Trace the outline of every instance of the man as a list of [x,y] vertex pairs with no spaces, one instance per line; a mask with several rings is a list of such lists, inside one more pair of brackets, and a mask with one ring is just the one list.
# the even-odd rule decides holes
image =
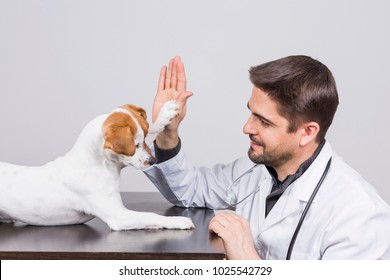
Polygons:
[[174,98],[181,106],[180,114],[157,138],[154,146],[158,163],[144,171],[165,197],[175,205],[187,207],[206,207],[214,209],[235,209],[217,214],[208,227],[222,238],[228,259],[390,259],[390,208],[378,195],[372,186],[365,181],[334,152],[325,138],[327,130],[331,124],[338,105],[338,94],[333,76],[325,65],[307,56],[290,56],[250,68],[250,79],[254,86],[248,104],[250,115],[243,132],[250,137],[250,147],[247,156],[226,165],[218,164],[211,169],[194,167],[187,160],[182,150],[178,132],[178,128],[186,113],[186,101],[193,94],[186,91],[186,80],[184,66],[179,56],[170,61],[169,66],[161,69],[158,89],[153,108],[153,119],[157,115],[163,103]]

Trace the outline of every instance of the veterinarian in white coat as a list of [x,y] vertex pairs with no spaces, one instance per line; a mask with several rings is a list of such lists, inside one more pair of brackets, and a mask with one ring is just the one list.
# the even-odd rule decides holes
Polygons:
[[[228,259],[390,259],[390,208],[379,196],[373,187],[339,157],[324,138],[337,107],[338,97],[333,78],[329,70],[322,64],[308,57],[296,56],[285,58],[252,68],[250,72],[254,88],[248,104],[251,115],[243,130],[250,136],[251,146],[247,156],[226,165],[216,165],[211,169],[194,167],[187,161],[176,131],[185,114],[185,102],[192,93],[185,93],[185,78],[184,67],[179,58],[175,58],[168,69],[162,68],[158,92],[154,106],[154,115],[158,112],[160,103],[165,99],[177,99],[183,110],[179,116],[155,142],[156,155],[160,163],[145,170],[146,174],[166,198],[176,205],[187,207],[206,207],[214,209],[234,209],[236,213],[221,211],[210,223],[210,229],[222,238]],[[299,90],[320,96],[318,106],[324,106],[329,119],[314,121],[310,112],[295,119],[290,114],[296,113],[281,110],[283,99],[278,97],[272,88],[287,88],[297,76],[300,84],[305,86]],[[322,76],[326,75],[324,80],[330,96],[324,98],[324,94],[320,89],[315,92],[309,82],[317,80]],[[297,130],[291,129],[291,124],[297,126]],[[270,86],[272,78],[275,82]]]

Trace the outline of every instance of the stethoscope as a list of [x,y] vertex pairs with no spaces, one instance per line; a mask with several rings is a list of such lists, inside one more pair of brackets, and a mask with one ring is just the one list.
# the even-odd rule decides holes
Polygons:
[[[332,156],[328,161],[326,166],[321,176],[306,205],[300,218],[290,242],[286,256],[286,260],[290,260],[293,248],[296,240],[305,218],[314,199],[325,178],[329,170],[331,164]],[[256,164],[242,174],[238,177],[228,186],[227,191],[227,195],[235,185],[246,175],[252,172],[256,168],[261,164]],[[229,203],[230,207],[234,207],[240,204],[251,196],[257,193],[260,189],[260,184],[257,188],[248,194],[243,198],[237,202]]]

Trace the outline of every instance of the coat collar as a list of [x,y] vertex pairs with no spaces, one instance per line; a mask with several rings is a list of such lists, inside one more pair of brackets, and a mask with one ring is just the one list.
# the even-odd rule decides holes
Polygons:
[[[299,180],[299,179],[291,185],[291,195],[297,199],[304,202],[308,201],[318,182],[323,174],[324,171],[329,160],[332,155],[332,149],[328,141],[324,146],[321,152],[316,159]],[[313,203],[317,200],[315,196]]]
[[[294,215],[302,212],[304,207],[301,206],[301,202],[307,202],[321,177],[328,161],[332,154],[332,149],[329,143],[327,142],[322,149],[322,150],[316,159],[302,176],[290,185],[279,199],[260,227],[260,234],[268,229],[275,224],[280,222],[290,215]],[[263,191],[269,191],[269,188],[263,188]],[[312,203],[316,203],[316,197]],[[266,198],[268,194],[263,194]]]

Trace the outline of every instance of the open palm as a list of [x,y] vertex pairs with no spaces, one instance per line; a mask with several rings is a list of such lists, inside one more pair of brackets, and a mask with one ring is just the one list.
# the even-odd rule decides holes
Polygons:
[[171,124],[167,126],[166,130],[177,130],[180,123],[185,116],[186,112],[186,102],[189,97],[192,96],[192,93],[186,91],[186,78],[184,66],[182,62],[180,57],[177,56],[169,61],[168,69],[165,65],[161,68],[157,92],[154,102],[152,112],[152,121],[154,122],[157,118],[158,114],[166,101],[174,100],[180,105],[179,114],[176,118],[172,120]]

